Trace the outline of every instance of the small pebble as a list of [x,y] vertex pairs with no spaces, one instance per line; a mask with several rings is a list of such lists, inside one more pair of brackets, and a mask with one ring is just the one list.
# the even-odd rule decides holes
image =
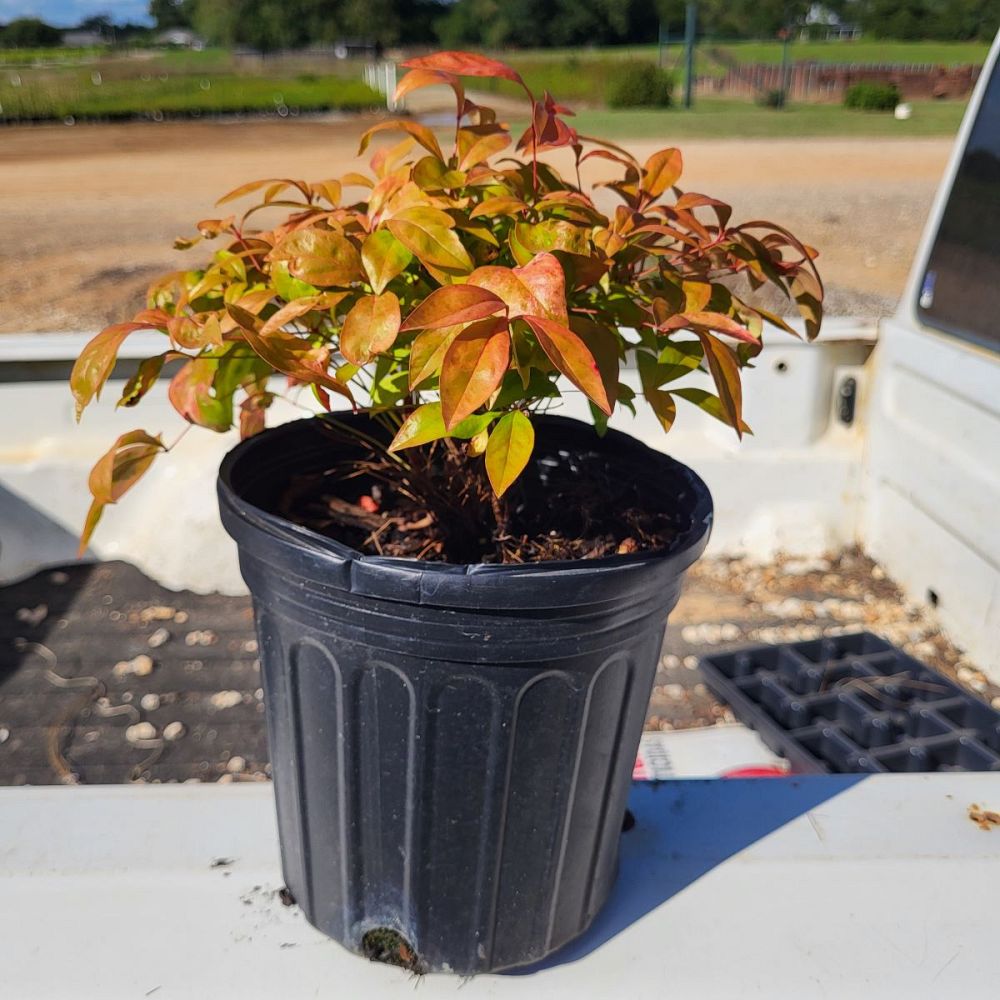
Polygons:
[[244,642],[242,646],[244,652],[251,653],[256,653],[258,650],[258,641],[255,639],[251,639]]
[[956,672],[958,680],[964,683],[968,684],[977,677],[976,672],[966,666],[960,666]]
[[140,705],[143,710],[148,711],[154,711],[160,707],[160,695],[153,693],[147,693],[142,696],[140,700]]
[[174,615],[173,620],[178,624],[185,624],[189,620],[189,616],[187,612],[183,611],[177,611]]
[[721,637],[723,641],[729,642],[737,640],[739,638],[740,632],[739,628],[733,623],[726,623],[721,626]]
[[263,702],[264,694],[262,687],[255,690],[254,695],[255,699],[259,702]]
[[215,709],[226,709],[234,707],[242,702],[242,694],[234,690],[225,690],[214,693],[209,700],[211,704]]
[[150,606],[145,608],[141,611],[139,616],[140,620],[143,624],[147,624],[153,621],[167,621],[175,618],[176,611],[173,607],[165,606]]
[[16,613],[16,617],[18,621],[24,623],[33,628],[41,624],[47,616],[48,612],[48,607],[44,604],[40,604],[33,608],[20,608]]
[[131,743],[135,743],[155,739],[157,734],[155,726],[148,722],[141,722],[130,726],[126,729],[125,734],[126,740]]
[[84,733],[84,741],[87,743],[93,743],[98,741],[100,737],[100,732],[96,730],[92,730]]
[[674,700],[679,700],[685,698],[685,689],[682,684],[672,683],[663,686],[663,693],[665,696]]
[[226,769],[229,773],[234,774],[243,772],[246,768],[246,763],[244,758],[240,756],[232,756],[226,764]]
[[10,732],[9,728],[5,727],[0,727],[0,745],[4,744],[9,740],[10,736]]
[[164,727],[163,734],[164,738],[169,741],[175,741],[181,738],[185,735],[186,731],[184,724],[179,721],[175,721],[168,724]]
[[986,681],[983,678],[977,677],[969,681],[969,686],[978,693],[985,693],[988,686]]
[[217,643],[217,636],[212,630],[194,630],[186,634],[185,639],[185,644],[190,647],[195,646],[208,646]]
[[991,701],[991,705],[995,710],[1000,710],[1000,696],[995,696]]
[[698,657],[694,656],[686,656],[683,660],[683,666],[688,669],[693,670],[697,669],[698,665]]
[[158,648],[163,645],[169,640],[171,636],[168,630],[161,627],[152,633],[147,640],[148,644],[151,648]]
[[673,654],[664,655],[662,662],[663,669],[675,669],[679,667],[681,662],[679,657]]
[[229,773],[225,773],[218,778],[216,783],[225,784],[231,783],[235,780],[233,774]]
[[130,660],[124,661],[120,661],[113,667],[113,672],[116,677],[136,676],[141,677],[147,676],[152,673],[154,666],[153,660],[147,654],[141,654]]

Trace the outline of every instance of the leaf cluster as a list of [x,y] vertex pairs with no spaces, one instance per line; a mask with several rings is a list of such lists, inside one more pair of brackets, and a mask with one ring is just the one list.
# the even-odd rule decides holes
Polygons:
[[[741,372],[760,351],[765,323],[795,333],[782,317],[736,295],[734,276],[752,289],[771,284],[799,306],[810,339],[820,330],[823,290],[811,250],[780,225],[762,220],[733,224],[731,206],[707,195],[679,189],[683,161],[679,149],[663,149],[642,162],[617,144],[579,134],[570,123],[572,113],[547,94],[536,98],[513,68],[471,52],[445,52],[411,60],[396,97],[430,85],[448,85],[456,98],[455,129],[445,150],[437,133],[410,118],[380,122],[363,133],[359,153],[385,132],[401,138],[376,146],[369,172],[316,181],[274,177],[241,185],[218,202],[252,201],[240,214],[202,220],[180,249],[213,240],[220,244],[205,265],[165,275],[150,288],[147,307],[127,323],[110,325],[83,350],[70,379],[79,414],[101,392],[125,339],[140,328],[160,331],[164,350],[142,362],[117,403],[131,408],[170,370],[169,401],[188,422],[222,433],[237,423],[243,437],[262,431],[269,405],[290,386],[305,387],[328,410],[334,398],[392,424],[395,460],[405,463],[407,450],[447,438],[466,450],[470,463],[483,460],[493,491],[501,496],[524,470],[533,449],[532,417],[574,391],[586,396],[599,430],[616,408],[648,404],[666,431],[674,423],[677,400],[687,400],[743,434]],[[106,503],[116,501],[164,447],[157,437],[125,434],[101,460],[85,541]],[[523,88],[531,107],[530,124],[517,138],[492,110],[470,99],[462,82],[467,77],[503,78]],[[608,165],[614,176],[589,189],[581,183],[581,168],[593,161]],[[699,368],[710,374],[715,392],[684,383]],[[571,166],[567,179],[542,154],[556,149]],[[261,212],[278,208],[283,220],[268,229],[256,226]],[[638,368],[640,394],[621,377],[625,364]]]

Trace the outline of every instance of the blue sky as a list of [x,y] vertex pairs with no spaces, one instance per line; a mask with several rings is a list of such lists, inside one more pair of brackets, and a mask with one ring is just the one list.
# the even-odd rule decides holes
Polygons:
[[82,19],[96,14],[107,14],[117,23],[128,22],[148,22],[148,0],[0,0],[0,23],[5,23],[20,17],[38,17],[56,26],[68,26],[76,24]]

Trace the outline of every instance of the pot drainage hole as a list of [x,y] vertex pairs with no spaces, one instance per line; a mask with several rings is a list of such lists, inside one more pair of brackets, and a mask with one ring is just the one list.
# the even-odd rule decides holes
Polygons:
[[361,941],[362,954],[371,961],[400,967],[417,974],[422,974],[421,964],[415,951],[406,939],[396,931],[389,928],[379,927],[367,931]]

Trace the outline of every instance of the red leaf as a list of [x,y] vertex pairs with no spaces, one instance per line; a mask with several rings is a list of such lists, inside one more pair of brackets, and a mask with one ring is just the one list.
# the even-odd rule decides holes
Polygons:
[[603,411],[610,415],[612,409],[596,359],[581,338],[566,326],[540,316],[524,316],[525,320],[534,332],[540,345],[554,366],[574,384]]
[[695,311],[678,314],[671,317],[657,328],[661,332],[667,333],[675,330],[688,329],[706,329],[718,332],[750,344],[756,345],[760,342],[752,333],[739,323],[730,317],[720,313]]
[[433,330],[486,318],[502,311],[506,308],[504,301],[488,289],[469,284],[461,284],[438,288],[424,299],[409,315],[402,324],[401,330]]
[[488,77],[506,79],[525,87],[521,76],[504,63],[477,54],[460,51],[443,51],[428,56],[414,58],[401,63],[405,68],[437,70],[461,76]]
[[508,367],[510,359],[510,338],[505,318],[494,318],[481,321],[466,328],[452,342],[444,357],[440,381],[440,392],[442,412],[446,429],[450,430],[487,400],[499,385]]

